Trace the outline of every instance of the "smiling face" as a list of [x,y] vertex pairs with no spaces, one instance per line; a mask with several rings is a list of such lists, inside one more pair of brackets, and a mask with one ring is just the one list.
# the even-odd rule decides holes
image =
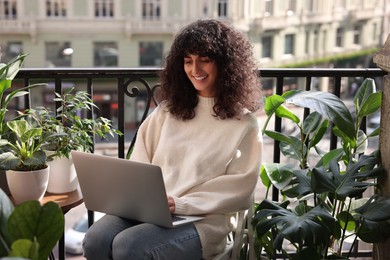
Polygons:
[[197,55],[193,55],[189,54],[184,57],[184,68],[185,72],[200,96],[207,97],[214,97],[216,93],[217,71],[217,66],[215,62],[209,58]]

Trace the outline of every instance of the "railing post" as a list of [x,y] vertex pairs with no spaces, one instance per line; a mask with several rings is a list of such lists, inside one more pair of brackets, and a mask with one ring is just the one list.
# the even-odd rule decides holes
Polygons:
[[[381,130],[380,137],[379,148],[381,152],[381,161],[386,173],[384,178],[377,180],[380,188],[378,192],[384,195],[390,196],[390,131],[389,133],[390,125],[390,57],[390,35],[389,35],[382,49],[378,53],[374,55],[374,61],[380,68],[388,73],[383,79],[383,86],[381,114],[381,120],[380,124]],[[383,259],[387,259],[390,255],[390,238],[385,241],[374,245],[373,252],[373,258],[378,260]]]

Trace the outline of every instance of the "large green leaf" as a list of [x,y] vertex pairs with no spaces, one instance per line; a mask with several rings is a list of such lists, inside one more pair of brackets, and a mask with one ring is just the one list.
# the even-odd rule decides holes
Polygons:
[[323,138],[323,137],[326,132],[328,128],[329,122],[326,118],[325,120],[323,120],[321,124],[317,129],[315,133],[313,134],[309,143],[309,149],[313,147],[319,143]]
[[379,222],[367,220],[365,220],[362,224],[361,228],[357,234],[359,238],[363,241],[367,243],[376,243],[381,242],[390,237],[390,224],[386,221]]
[[290,110],[283,105],[282,105],[278,107],[275,112],[276,116],[278,116],[280,118],[286,118],[291,120],[296,123],[299,123],[300,121],[299,117],[298,117]]
[[266,97],[264,105],[264,109],[267,116],[270,116],[275,113],[279,106],[286,102],[284,98],[280,96],[275,94],[276,95],[273,95]]
[[0,80],[6,79],[7,80],[13,80],[16,75],[19,71],[22,66],[22,65],[27,54],[21,54],[14,58],[5,65],[0,68]]
[[381,106],[382,98],[382,92],[375,92],[377,93],[372,93],[362,105],[359,110],[357,115],[358,117],[362,117],[367,116],[379,110]]
[[32,241],[36,239],[39,244],[39,259],[46,260],[49,254],[63,234],[64,226],[64,216],[60,207],[55,202],[49,202],[42,206],[38,201],[27,201],[17,206],[9,218],[8,225],[8,230],[11,240],[15,241],[19,239],[28,239]]
[[307,148],[305,144],[299,139],[293,136],[290,136],[289,139],[290,139],[290,143],[288,143],[281,141],[279,144],[280,149],[283,155],[289,158],[296,159],[294,160],[302,161],[302,159],[306,153],[307,152]]
[[317,112],[311,112],[304,121],[303,123],[302,132],[307,135],[308,134],[316,131],[321,125],[322,119],[323,119],[322,115]]
[[21,160],[20,158],[16,156],[11,152],[4,152],[0,154],[0,169],[6,170],[10,169],[14,169],[16,166],[20,164]]
[[28,125],[27,121],[23,120],[14,120],[16,121],[11,121],[7,122],[7,126],[20,138],[25,134],[28,129]]
[[367,220],[379,222],[384,221],[386,221],[390,219],[390,197],[386,196],[374,195],[362,206],[354,210],[360,215],[360,216]]
[[[347,197],[353,198],[359,196],[370,186],[376,185],[374,183],[361,181],[365,179],[374,179],[384,172],[381,168],[365,169],[366,166],[374,164],[378,162],[378,158],[374,156],[368,156],[362,155],[356,163],[350,161],[345,173],[341,173],[337,160],[332,160],[329,165],[329,170],[322,167],[314,167],[312,173],[312,190],[317,193],[330,192],[334,194],[337,199],[343,200]],[[363,169],[366,171],[358,172]]]
[[315,91],[302,91],[292,96],[287,98],[286,97],[286,102],[302,107],[306,107],[323,115],[327,117],[332,122],[337,126],[351,138],[353,138],[355,134],[355,126],[351,115],[348,109],[342,100],[333,94],[327,92]]
[[344,150],[341,148],[337,148],[339,149],[334,149],[323,155],[322,156],[320,160],[317,163],[315,167],[320,167],[329,168],[329,165],[331,161],[339,161],[344,154]]
[[368,78],[363,81],[363,82],[359,87],[354,97],[354,103],[358,108],[362,107],[362,104],[366,102],[370,95],[376,92],[376,87],[375,82],[372,78]]
[[268,177],[268,179],[274,186],[280,190],[284,189],[290,182],[293,174],[293,169],[292,165],[283,165],[275,163],[264,163],[261,170],[262,172],[264,171]]
[[283,190],[282,191],[283,194],[291,198],[301,197],[310,193],[312,193],[311,182],[311,178],[307,169],[303,170],[296,170],[293,172],[294,174],[292,179],[287,187]]
[[292,141],[291,137],[288,136],[279,132],[266,130],[264,133],[268,136],[275,140],[276,140],[280,142],[285,142],[291,144],[292,142]]
[[254,217],[257,221],[256,228],[257,235],[261,237],[273,227],[277,229],[276,237],[274,241],[275,248],[279,250],[282,248],[282,242],[286,239],[293,243],[296,243],[302,246],[307,245],[322,245],[325,247],[329,244],[329,240],[336,220],[323,208],[318,206],[312,209],[308,207],[305,214],[299,215],[268,200],[264,200],[259,204],[258,211]]

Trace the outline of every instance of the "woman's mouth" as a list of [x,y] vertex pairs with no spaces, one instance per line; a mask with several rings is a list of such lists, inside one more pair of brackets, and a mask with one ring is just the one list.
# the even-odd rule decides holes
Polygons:
[[193,76],[194,78],[195,79],[199,81],[200,81],[206,78],[208,76]]

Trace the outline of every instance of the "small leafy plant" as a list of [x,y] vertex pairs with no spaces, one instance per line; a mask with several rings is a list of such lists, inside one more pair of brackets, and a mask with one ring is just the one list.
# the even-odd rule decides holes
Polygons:
[[17,120],[13,120],[6,123],[12,134],[12,138],[6,139],[0,140],[0,147],[3,146],[7,147],[6,152],[0,153],[0,168],[4,170],[30,171],[43,169],[47,167],[47,157],[42,147],[46,140],[42,132],[42,128],[32,126],[29,122],[24,119],[19,119]]
[[[275,257],[276,253],[292,259],[341,259],[348,258],[354,245],[358,239],[370,243],[376,243],[390,237],[390,199],[384,196],[374,195],[369,198],[364,193],[368,188],[376,186],[376,179],[385,173],[380,165],[380,155],[378,150],[366,155],[368,138],[379,135],[379,128],[368,135],[360,129],[365,117],[377,111],[381,106],[381,92],[377,92],[373,79],[365,79],[354,98],[354,117],[340,98],[328,92],[312,91],[291,91],[281,95],[273,95],[266,98],[265,109],[268,118],[262,133],[278,141],[282,154],[296,162],[296,164],[263,163],[261,170],[261,180],[267,188],[266,198],[256,208],[252,222],[256,236],[255,247],[259,256],[261,251],[269,257]],[[274,116],[291,121],[298,130],[297,136],[267,130],[269,119]],[[332,131],[340,141],[341,147],[325,152],[318,146],[325,136],[332,122]],[[310,109],[308,116],[302,119],[287,108],[286,103]],[[269,189],[273,185],[278,188],[284,199],[279,203],[267,199]],[[314,163],[310,163],[309,156],[316,153],[318,160]],[[350,244],[348,252],[344,253],[346,241]]]
[[122,135],[120,131],[114,129],[111,120],[101,117],[91,119],[86,117],[82,117],[82,113],[89,111],[93,108],[97,108],[87,92],[83,91],[74,92],[74,89],[71,89],[62,94],[55,93],[56,97],[54,100],[61,103],[56,115],[52,114],[48,109],[41,107],[29,110],[26,114],[32,119],[41,127],[43,132],[49,136],[56,137],[51,139],[44,146],[46,150],[55,151],[55,156],[61,157],[62,156],[69,158],[71,150],[76,150],[88,152],[92,152],[94,145],[94,135],[102,139],[106,139],[110,136],[114,137],[115,134]]

